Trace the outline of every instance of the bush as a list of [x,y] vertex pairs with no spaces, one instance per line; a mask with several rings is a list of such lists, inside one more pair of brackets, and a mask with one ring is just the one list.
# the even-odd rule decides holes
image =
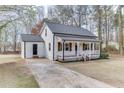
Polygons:
[[102,52],[100,55],[100,59],[108,59],[109,58],[109,54],[106,52]]
[[108,52],[114,54],[112,53],[116,54],[120,53],[119,52],[117,48],[113,45],[108,45],[108,47],[107,48],[103,48],[102,52],[103,51],[104,52]]

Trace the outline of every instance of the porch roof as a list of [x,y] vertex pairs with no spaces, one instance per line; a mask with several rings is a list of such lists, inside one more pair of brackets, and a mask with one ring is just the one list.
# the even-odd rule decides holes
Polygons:
[[40,35],[36,35],[28,34],[23,34],[21,35],[22,41],[27,42],[44,42]]
[[69,41],[79,41],[92,42],[100,42],[100,40],[93,38],[95,39],[91,38],[93,39],[89,38],[77,37],[69,37],[59,36],[62,40]]

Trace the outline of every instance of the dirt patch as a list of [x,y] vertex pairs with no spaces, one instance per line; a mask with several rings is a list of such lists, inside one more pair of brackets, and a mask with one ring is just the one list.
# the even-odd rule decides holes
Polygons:
[[100,60],[94,60],[87,62],[81,62],[65,63],[57,63],[60,64],[68,68],[83,74],[85,75],[101,81],[109,84],[116,87],[124,87],[124,57],[120,56],[114,56],[116,55],[112,56],[110,59]]
[[26,88],[35,87],[39,87],[30,70],[26,67],[24,62],[17,62],[19,63],[15,62],[10,62],[12,63],[8,63],[2,64],[0,66],[0,87],[7,88],[11,87],[14,88],[19,88],[19,87],[23,88],[28,87]]
[[23,62],[25,60],[21,58],[20,55],[14,55],[10,54],[12,55],[0,55],[0,64],[8,63],[15,62],[21,62],[19,61]]

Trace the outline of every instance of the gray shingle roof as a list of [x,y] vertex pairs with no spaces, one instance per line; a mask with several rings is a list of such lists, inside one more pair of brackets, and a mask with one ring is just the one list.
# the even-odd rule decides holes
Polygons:
[[29,42],[43,42],[43,40],[40,35],[36,35],[28,34],[23,34],[21,35],[22,41]]
[[68,34],[76,35],[87,36],[91,36],[96,37],[93,33],[88,30],[84,28],[76,27],[62,24],[53,23],[49,22],[45,22],[51,31],[54,33]]

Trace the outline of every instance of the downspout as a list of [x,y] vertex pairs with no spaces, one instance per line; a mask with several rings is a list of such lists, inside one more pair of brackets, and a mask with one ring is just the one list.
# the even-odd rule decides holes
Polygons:
[[64,60],[64,49],[65,51],[64,47],[65,39],[63,42],[63,62]]
[[54,52],[55,48],[55,34],[53,34],[53,59],[54,61],[54,56],[55,56]]
[[24,40],[24,58],[26,58],[26,44]]

